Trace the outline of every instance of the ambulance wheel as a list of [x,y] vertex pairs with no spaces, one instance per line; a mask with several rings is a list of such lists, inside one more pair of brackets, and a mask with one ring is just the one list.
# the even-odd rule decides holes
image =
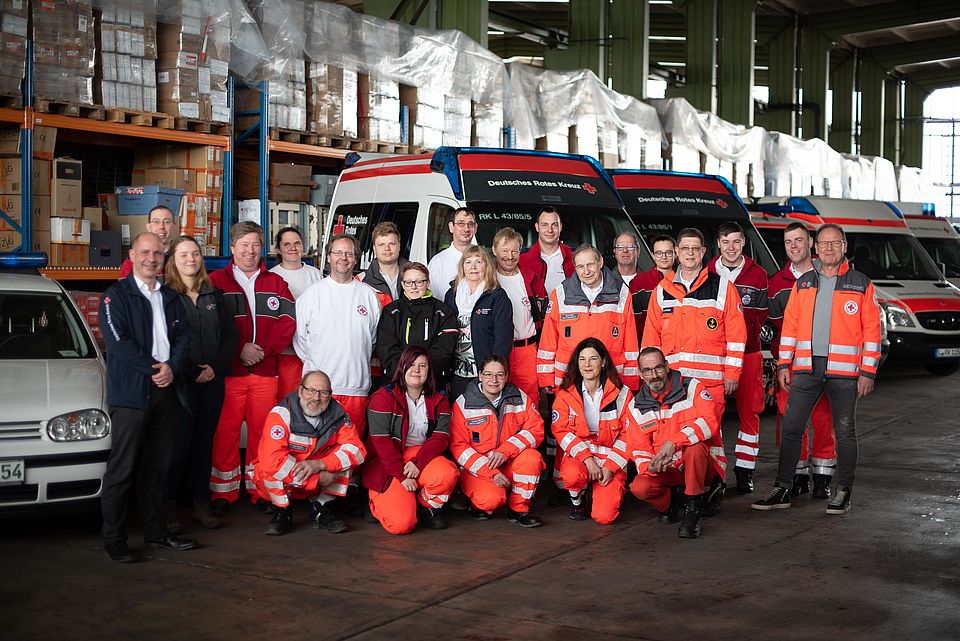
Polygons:
[[935,376],[948,376],[953,374],[960,370],[960,362],[952,362],[948,363],[929,363],[924,365],[925,369],[931,374]]

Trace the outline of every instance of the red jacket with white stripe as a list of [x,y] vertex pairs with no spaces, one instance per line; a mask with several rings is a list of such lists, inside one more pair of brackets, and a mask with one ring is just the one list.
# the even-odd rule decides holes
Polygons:
[[502,392],[502,400],[498,411],[482,393],[478,385],[470,384],[465,392],[454,404],[452,413],[450,449],[457,463],[467,472],[484,479],[490,479],[500,470],[488,468],[488,454],[494,451],[501,452],[509,461],[528,448],[535,448],[542,442],[544,435],[543,420],[536,408],[524,392],[511,383],[507,383]]
[[[744,263],[742,268],[734,281],[740,300],[747,332],[744,353],[755,353],[761,350],[760,334],[762,326],[768,317],[768,277],[766,271],[751,258],[743,256]],[[719,256],[709,262],[708,269],[713,273],[717,273],[716,268],[717,262],[721,260]]]
[[[262,259],[259,267],[260,271],[254,283],[256,309],[251,311],[243,288],[234,277],[233,270],[234,264],[232,260],[227,266],[210,274],[212,284],[224,291],[224,302],[232,315],[240,336],[237,351],[233,359],[229,376],[243,376],[249,374],[264,376],[276,376],[278,369],[278,355],[291,344],[296,328],[294,299],[285,280],[278,274],[268,271]],[[253,341],[265,351],[263,360],[249,368],[240,361],[240,353],[244,345]]]
[[[258,451],[258,458],[254,466],[254,478],[256,483],[267,488],[275,505],[287,505],[287,491],[292,488],[312,491],[318,488],[319,474],[311,475],[302,486],[294,486],[291,471],[296,463],[303,460],[321,460],[329,472],[342,473],[356,469],[366,458],[366,449],[356,429],[351,423],[345,411],[335,399],[331,398],[328,407],[320,416],[320,423],[316,428],[304,418],[297,393],[293,392],[272,409],[266,420]],[[342,487],[324,486],[335,494],[346,493],[346,478],[341,475]]]
[[771,352],[774,358],[778,358],[780,339],[782,332],[784,312],[792,290],[797,280],[788,263],[788,264],[770,278],[768,288],[769,314],[768,318],[774,330],[774,336],[771,342]]
[[591,456],[596,457],[598,463],[614,472],[627,468],[627,447],[622,434],[632,398],[630,390],[625,386],[619,389],[608,379],[603,388],[598,429],[596,434],[591,433],[586,420],[581,390],[574,386],[561,389],[557,392],[553,406],[551,430],[564,456],[571,456],[584,463]]
[[654,395],[646,383],[638,392],[629,408],[623,438],[626,442],[628,455],[635,463],[639,474],[647,476],[649,463],[667,440],[673,442],[676,449],[671,465],[680,469],[683,448],[702,442],[707,444],[713,465],[718,475],[722,478],[726,467],[726,460],[712,396],[697,379],[684,377],[677,370],[670,370],[670,386],[662,396]]
[[685,376],[698,378],[708,386],[722,385],[724,379],[739,380],[742,368],[747,333],[738,293],[733,283],[703,268],[688,291],[681,282],[674,282],[675,272],[668,273],[658,286],[650,302],[644,330],[642,347],[653,346],[660,348],[670,365],[678,369]]
[[642,341],[642,336],[650,300],[658,285],[663,278],[663,274],[656,266],[648,270],[637,274],[631,281],[628,287],[631,294],[639,345]]

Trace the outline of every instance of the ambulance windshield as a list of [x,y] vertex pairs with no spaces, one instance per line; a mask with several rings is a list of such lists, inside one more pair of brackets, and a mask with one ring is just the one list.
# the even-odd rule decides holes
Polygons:
[[953,237],[947,237],[943,238],[919,238],[920,243],[934,261],[941,263],[945,266],[947,278],[960,278],[960,239]]
[[847,257],[856,269],[874,280],[911,280],[938,281],[943,279],[936,265],[914,236],[907,234],[894,234],[847,232]]

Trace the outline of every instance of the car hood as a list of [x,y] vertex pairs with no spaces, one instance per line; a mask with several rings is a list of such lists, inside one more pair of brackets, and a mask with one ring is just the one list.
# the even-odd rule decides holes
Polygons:
[[0,360],[0,404],[3,408],[2,422],[22,422],[44,421],[60,414],[81,409],[96,408],[105,409],[104,393],[105,369],[100,359],[64,359],[60,360]]

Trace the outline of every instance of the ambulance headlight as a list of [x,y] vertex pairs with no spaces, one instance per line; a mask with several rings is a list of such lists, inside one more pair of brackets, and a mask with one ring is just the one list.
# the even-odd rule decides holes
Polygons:
[[902,307],[896,304],[890,303],[884,303],[883,306],[886,317],[887,323],[890,328],[903,328],[916,327],[909,313]]

